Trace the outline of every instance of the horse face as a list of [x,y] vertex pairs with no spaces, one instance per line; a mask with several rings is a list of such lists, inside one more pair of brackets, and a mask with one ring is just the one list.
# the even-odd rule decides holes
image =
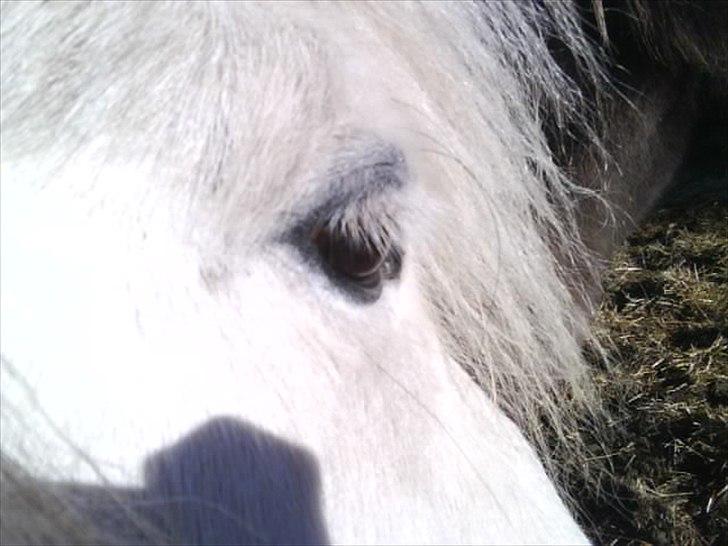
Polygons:
[[[429,292],[433,277],[453,278],[455,271],[428,268],[430,255],[449,256],[459,233],[474,233],[494,243],[488,251],[506,264],[518,264],[524,247],[537,252],[543,243],[493,202],[522,212],[534,198],[519,167],[502,160],[506,141],[481,125],[476,175],[493,193],[472,186],[466,154],[475,153],[467,115],[447,108],[458,104],[445,77],[424,90],[430,61],[411,67],[405,61],[412,45],[393,48],[384,17],[366,19],[366,10],[345,17],[338,8],[227,6],[43,6],[29,19],[21,4],[4,17],[35,57],[22,75],[40,93],[28,94],[13,80],[8,103],[25,101],[3,158],[2,229],[3,449],[41,480],[54,479],[61,496],[101,522],[121,506],[190,542],[464,541],[584,541],[520,432],[449,357]],[[480,112],[497,124],[504,111],[499,94]],[[500,288],[505,308],[517,307],[518,283]],[[440,123],[450,147],[433,152],[433,127]],[[545,309],[549,287],[523,282]],[[101,531],[123,537],[131,525],[122,518]],[[475,260],[461,259],[463,275],[474,277]],[[448,112],[461,122],[464,137],[457,141]],[[518,172],[511,186],[498,189],[498,177]],[[519,508],[525,503],[541,515],[534,521]],[[511,237],[508,248],[495,243],[504,232]],[[100,486],[112,499],[96,502]],[[468,299],[451,283],[453,299]],[[456,150],[464,160],[445,162]],[[429,16],[417,13],[424,30]]]

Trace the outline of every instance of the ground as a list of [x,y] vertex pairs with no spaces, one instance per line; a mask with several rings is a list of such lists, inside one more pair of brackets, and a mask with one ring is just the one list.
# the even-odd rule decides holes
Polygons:
[[[728,166],[724,146],[718,146],[718,161],[692,162],[692,172],[673,201],[665,203],[615,256],[602,284],[605,295],[593,328],[606,352],[607,361],[587,346],[586,352],[596,371],[598,387],[611,414],[607,444],[601,449],[609,471],[602,479],[602,495],[586,494],[580,479],[572,479],[567,489],[583,510],[582,522],[597,544],[670,544],[690,546],[728,544]],[[702,143],[703,156],[711,147]]]

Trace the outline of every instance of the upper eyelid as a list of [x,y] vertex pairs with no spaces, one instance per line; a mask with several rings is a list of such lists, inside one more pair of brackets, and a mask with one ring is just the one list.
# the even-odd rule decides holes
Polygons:
[[403,191],[407,184],[408,172],[404,154],[394,145],[380,141],[371,142],[356,150],[348,148],[338,154],[332,166],[324,176],[326,183],[312,201],[306,204],[306,210],[300,210],[289,222],[288,234],[300,236],[310,232],[318,225],[325,223],[331,227],[349,221],[358,221],[375,236],[389,225],[390,231],[397,218]]
[[371,146],[363,153],[355,155],[347,153],[339,157],[327,174],[328,184],[326,189],[329,193],[328,199],[324,200],[320,208],[340,208],[351,203],[362,202],[370,198],[374,198],[395,191],[403,189],[408,175],[406,162],[404,156],[400,150],[392,145],[379,144]]

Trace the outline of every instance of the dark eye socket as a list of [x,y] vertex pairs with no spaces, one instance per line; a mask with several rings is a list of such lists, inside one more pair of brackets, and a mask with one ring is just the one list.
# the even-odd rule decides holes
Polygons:
[[398,278],[401,268],[401,254],[389,240],[383,246],[367,239],[356,240],[338,230],[325,226],[315,228],[311,235],[311,239],[329,273],[334,275],[339,281],[343,281],[357,289],[378,297],[384,280]]

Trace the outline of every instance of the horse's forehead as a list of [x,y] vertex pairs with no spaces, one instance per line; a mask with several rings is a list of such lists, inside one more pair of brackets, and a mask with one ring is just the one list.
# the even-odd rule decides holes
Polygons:
[[[304,5],[296,10],[287,4],[285,11],[267,9],[257,14],[262,23],[240,17],[234,28],[246,34],[239,50],[228,48],[227,56],[220,59],[219,72],[227,72],[226,81],[220,82],[222,109],[228,115],[223,121],[233,131],[224,135],[234,153],[230,160],[236,169],[233,184],[246,188],[246,195],[254,199],[264,197],[251,190],[259,187],[262,194],[299,199],[331,182],[326,179],[331,170],[347,170],[347,164],[355,165],[374,150],[401,140],[401,127],[407,124],[396,113],[398,96],[407,82],[406,70],[380,56],[385,52],[380,45],[362,45],[367,33],[356,28],[348,11],[336,10],[332,13],[313,5]],[[232,93],[227,103],[224,93]],[[243,5],[241,13],[248,13]]]
[[[344,99],[336,84],[337,78],[331,56],[331,46],[321,34],[290,16],[283,17],[269,10],[258,10],[254,4],[232,6],[231,19],[223,32],[213,34],[208,41],[201,39],[199,45],[208,47],[210,56],[198,55],[196,66],[188,66],[186,57],[180,58],[180,67],[169,67],[170,75],[174,72],[187,76],[175,91],[179,94],[196,93],[192,106],[182,113],[196,130],[182,137],[196,139],[200,142],[191,158],[199,162],[196,173],[216,177],[202,182],[224,195],[235,194],[237,199],[247,198],[255,203],[273,194],[282,202],[294,198],[312,184],[320,183],[320,173],[335,144]],[[196,81],[195,73],[204,75]]]
[[[176,135],[167,158],[184,178],[190,173],[202,178],[193,185],[214,194],[213,214],[222,217],[222,232],[256,236],[277,230],[282,216],[304,214],[326,198],[325,194],[336,183],[337,173],[350,171],[368,163],[389,162],[393,153],[402,162],[403,132],[412,132],[397,100],[413,84],[407,71],[369,31],[356,25],[355,9],[327,8],[312,4],[288,5],[286,10],[272,9],[271,5],[233,4],[221,31],[188,47],[205,47],[205,53],[197,56],[191,67],[188,54],[180,57],[180,66],[170,65],[157,79],[171,79],[173,74],[183,75],[176,93],[192,95],[182,125],[193,127],[192,131]],[[220,12],[203,12],[201,28],[212,23],[222,24]],[[179,140],[197,140],[192,153],[179,159],[179,149],[191,148],[189,142],[180,147]],[[171,113],[159,111],[161,118]],[[194,27],[183,30],[194,34]]]
[[[141,157],[145,175],[149,159],[157,169],[151,178],[156,186],[170,186],[178,196],[212,196],[211,209],[218,215],[247,216],[260,232],[264,227],[255,217],[289,209],[326,183],[324,171],[339,160],[334,157],[350,133],[360,130],[347,114],[342,55],[333,42],[332,22],[311,24],[311,6],[286,11],[249,3],[179,5],[156,3],[142,5],[117,4],[105,5],[52,4],[29,16],[22,5],[11,6],[3,24],[11,38],[37,40],[40,33],[48,48],[34,49],[29,59],[5,58],[18,66],[8,72],[42,89],[61,88],[65,93],[27,94],[33,85],[8,86],[7,105],[31,103],[30,114],[7,125],[18,129],[8,140],[16,148],[6,157],[23,157],[33,152],[67,158],[81,149],[80,158],[101,158],[102,175],[96,179],[107,188],[117,183],[111,166],[120,161],[125,172],[132,172]],[[82,161],[70,166],[76,179]]]
[[[28,35],[47,44],[24,59],[2,56],[9,74],[19,73],[17,86],[6,86],[8,111],[25,114],[5,124],[14,132],[3,143],[13,148],[4,158],[3,169],[22,185],[37,179],[46,194],[52,184],[64,195],[70,184],[95,209],[113,202],[126,223],[133,216],[133,234],[160,233],[155,226],[170,225],[174,233],[191,228],[205,264],[245,256],[260,243],[280,239],[290,227],[326,202],[344,177],[348,185],[378,181],[361,173],[373,165],[390,164],[394,188],[402,188],[406,151],[401,129],[411,130],[396,98],[413,98],[411,77],[389,47],[378,41],[376,27],[353,5],[346,7],[296,3],[285,7],[247,3],[181,5],[156,3],[138,4],[51,4],[31,13],[18,3],[3,15],[9,41]],[[28,176],[4,162],[30,156]],[[49,169],[36,176],[36,156],[51,157]],[[62,89],[64,93],[30,93],[32,89]],[[367,214],[381,216],[379,206],[367,206]],[[62,170],[54,170],[55,157],[65,160]],[[343,196],[362,193],[342,191]]]
[[[262,202],[266,211],[289,207],[330,184],[331,170],[346,170],[382,148],[395,148],[402,143],[402,131],[411,129],[397,102],[412,84],[409,74],[369,32],[355,26],[351,12],[339,8],[331,12],[313,5],[279,11],[267,8],[262,11],[243,5],[227,32],[215,37],[220,54],[215,60],[217,78],[204,84],[203,94],[214,96],[210,104],[199,104],[218,120],[206,133],[217,139],[209,149],[219,157],[202,157],[208,166],[198,171],[205,173],[221,172],[223,188],[253,202],[257,208]],[[206,59],[200,59],[204,71],[211,72]],[[279,206],[268,201],[274,195]]]

